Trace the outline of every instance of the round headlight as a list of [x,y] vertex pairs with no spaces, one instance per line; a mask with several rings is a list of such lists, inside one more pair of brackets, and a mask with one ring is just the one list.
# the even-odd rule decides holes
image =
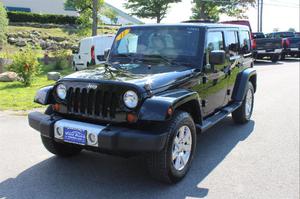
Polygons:
[[138,98],[137,94],[133,91],[128,91],[124,94],[123,99],[123,100],[125,104],[128,108],[135,108],[137,106],[138,102]]
[[66,87],[62,84],[59,84],[56,89],[57,95],[60,99],[64,100],[66,97],[67,91]]

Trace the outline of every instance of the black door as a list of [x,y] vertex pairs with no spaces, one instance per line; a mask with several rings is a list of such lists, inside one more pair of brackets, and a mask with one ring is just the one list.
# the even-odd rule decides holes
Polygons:
[[205,116],[211,114],[224,105],[226,97],[226,92],[228,84],[226,77],[226,71],[224,71],[224,67],[229,63],[218,65],[214,65],[210,64],[209,57],[210,53],[213,51],[225,50],[224,46],[225,44],[224,39],[224,35],[223,31],[217,30],[209,30],[206,35],[206,39],[203,69],[202,70],[201,82],[196,89],[199,94],[201,98],[202,109]]
[[237,29],[229,29],[225,31],[224,30],[225,38],[225,46],[226,56],[228,59],[230,64],[224,69],[226,71],[228,83],[227,93],[225,103],[228,103],[231,99],[231,95],[236,78],[236,77],[239,72],[243,62],[243,58],[241,54],[239,53],[240,49],[239,34],[239,30]]
[[227,45],[229,48],[230,44],[236,43],[237,39],[239,41],[238,44],[238,49],[232,54],[230,54],[231,65],[228,78],[228,94],[226,100],[227,102],[231,101],[231,97],[234,86],[238,73],[239,73],[246,68],[251,67],[252,67],[253,63],[253,60],[251,51],[250,34],[249,30],[245,29],[242,29],[237,32],[238,31],[230,31],[226,33],[228,37],[227,41]]

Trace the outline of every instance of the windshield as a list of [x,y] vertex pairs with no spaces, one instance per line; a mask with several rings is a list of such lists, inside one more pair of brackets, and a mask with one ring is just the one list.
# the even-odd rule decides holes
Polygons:
[[[136,27],[121,29],[115,39],[110,55],[109,62],[118,62],[121,64],[118,66],[126,70],[133,70],[139,67],[140,74],[144,72],[142,68],[148,68],[161,67],[163,71],[176,70],[180,70],[186,67],[195,67],[199,62],[198,50],[200,34],[200,29],[197,27],[176,27],[168,26],[164,27],[158,26],[156,27],[151,26],[147,27]],[[126,67],[122,66],[126,63]],[[155,71],[161,72],[156,69]]]

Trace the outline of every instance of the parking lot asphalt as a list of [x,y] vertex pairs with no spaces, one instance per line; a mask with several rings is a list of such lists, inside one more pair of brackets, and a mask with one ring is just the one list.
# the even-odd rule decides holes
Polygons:
[[89,152],[83,152],[78,156],[67,159],[58,158],[47,152],[41,144],[39,134],[28,126],[26,117],[0,111],[0,198],[14,199],[55,198],[104,198],[157,199],[198,198],[229,199],[233,198],[292,199],[299,198],[299,75],[300,59],[290,59],[276,64],[268,62],[259,62],[255,64],[258,74],[258,88],[255,98],[255,106],[252,121],[245,125],[235,125],[229,116],[217,125],[203,134],[198,135],[197,152],[190,171],[184,180],[174,185],[166,185],[153,180],[149,176],[141,157],[137,157],[128,159]]

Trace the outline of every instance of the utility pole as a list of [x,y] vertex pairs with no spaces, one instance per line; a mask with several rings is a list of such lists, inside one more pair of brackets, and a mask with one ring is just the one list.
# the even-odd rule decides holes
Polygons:
[[260,0],[257,0],[257,32],[261,31],[260,30]]
[[264,31],[263,30],[263,0],[261,0],[260,4],[261,2],[260,11],[260,32]]

